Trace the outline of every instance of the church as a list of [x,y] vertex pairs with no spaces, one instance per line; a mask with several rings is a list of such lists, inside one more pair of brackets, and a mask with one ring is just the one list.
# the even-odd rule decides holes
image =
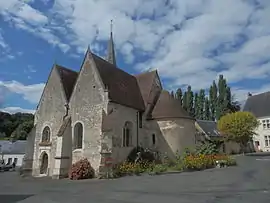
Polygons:
[[136,75],[132,75],[124,71],[117,66],[112,31],[109,40],[106,60],[91,52],[90,47],[86,52],[79,73],[55,63],[50,73],[35,113],[34,127],[28,137],[26,155],[25,153],[23,168],[34,177],[49,176],[56,179],[66,177],[72,164],[83,158],[87,158],[95,170],[96,176],[107,167],[103,160],[111,160],[113,164],[122,163],[136,146],[153,150],[174,159],[176,153],[181,153],[186,147],[195,147],[195,119],[189,116],[187,112],[182,108],[179,100],[173,98],[168,91],[163,89],[157,70],[140,73]]

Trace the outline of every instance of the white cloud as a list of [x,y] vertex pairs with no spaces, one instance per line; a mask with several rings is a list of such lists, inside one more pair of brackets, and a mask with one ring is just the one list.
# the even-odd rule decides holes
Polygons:
[[45,85],[44,83],[37,84],[27,85],[22,84],[16,81],[7,81],[9,82],[0,81],[0,87],[4,87],[5,88],[9,91],[14,93],[22,95],[24,99],[34,104],[38,103],[38,100],[39,102],[43,90]]
[[[88,44],[97,52],[105,50],[99,42],[109,39],[110,19],[114,20],[113,30],[118,53],[122,53],[127,63],[135,62],[135,67],[140,70],[146,70],[153,67],[158,69],[162,78],[166,78],[173,82],[166,86],[173,88],[181,85],[190,84],[193,89],[206,88],[219,74],[223,74],[230,83],[236,83],[243,80],[269,78],[270,68],[269,58],[270,40],[270,28],[269,24],[270,14],[270,4],[268,0],[257,0],[259,7],[255,5],[253,1],[233,0],[151,0],[135,0],[131,1],[121,0],[110,1],[106,0],[56,0],[52,9],[46,13],[33,9],[30,5],[18,0],[0,2],[0,14],[19,29],[25,30],[47,41],[54,46],[59,47],[64,53],[75,47],[76,53],[72,53],[72,57],[84,52]],[[234,90],[240,94],[247,90],[239,87]],[[138,54],[145,57],[138,60]]]
[[[8,47],[8,45],[6,43],[0,31],[0,47],[4,48],[4,49]],[[1,31],[1,30],[0,30]]]
[[29,109],[24,109],[20,107],[6,107],[4,108],[0,108],[0,111],[5,112],[12,114],[20,112],[23,113],[30,113],[34,114],[35,112],[35,110]]
[[2,15],[5,21],[9,22],[12,25],[19,29],[21,29],[31,33],[36,36],[41,38],[47,41],[54,46],[58,46],[64,53],[69,50],[69,46],[65,43],[61,42],[60,38],[54,33],[52,29],[45,28],[50,22],[50,18],[44,14],[40,11],[32,8],[28,3],[34,0],[10,0],[8,1],[0,1],[0,15]]

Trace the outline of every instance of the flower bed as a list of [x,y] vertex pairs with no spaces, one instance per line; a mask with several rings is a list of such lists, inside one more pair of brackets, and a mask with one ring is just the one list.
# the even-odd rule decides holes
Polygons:
[[216,167],[217,160],[219,162],[223,162],[225,166],[229,166],[236,165],[236,160],[231,157],[227,155],[205,155],[199,154],[201,155],[188,155],[182,158],[179,158],[177,161],[168,163],[169,162],[166,162],[162,164],[156,164],[153,162],[147,162],[147,161],[136,163],[127,162],[123,162],[122,164],[115,166],[114,170],[116,175],[119,176],[134,175],[138,175],[143,173],[154,174],[158,174],[170,171],[172,172],[179,171],[197,171]]
[[184,157],[183,162],[184,170],[202,170],[216,167],[216,164],[222,162],[225,164],[223,165],[229,166],[236,165],[236,161],[231,157],[227,155],[205,155],[199,154],[201,155],[191,155]]

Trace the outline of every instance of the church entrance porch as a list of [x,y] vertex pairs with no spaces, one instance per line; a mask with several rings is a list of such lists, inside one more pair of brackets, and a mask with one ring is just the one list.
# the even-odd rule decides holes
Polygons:
[[40,174],[43,175],[47,175],[48,169],[48,155],[45,151],[41,156],[40,170]]

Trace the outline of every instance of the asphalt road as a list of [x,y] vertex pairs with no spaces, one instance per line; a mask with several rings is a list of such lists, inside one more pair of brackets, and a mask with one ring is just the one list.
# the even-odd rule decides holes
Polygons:
[[229,203],[252,203],[257,202],[259,203],[270,202],[270,156],[258,157],[249,157],[237,156],[239,166],[234,167],[208,170],[199,172],[154,176],[127,177],[113,180],[85,180],[83,181],[53,180],[45,178],[32,179],[34,178],[27,179],[18,177],[17,174],[11,172],[0,173],[0,203],[9,203],[13,202],[28,203],[94,203],[179,203]]

